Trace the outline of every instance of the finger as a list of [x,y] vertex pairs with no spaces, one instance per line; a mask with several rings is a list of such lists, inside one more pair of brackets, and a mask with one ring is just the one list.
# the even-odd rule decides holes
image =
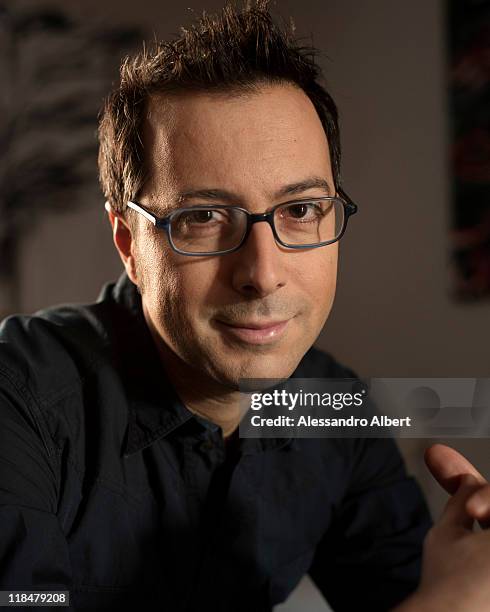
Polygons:
[[468,474],[462,474],[460,481],[460,486],[448,501],[439,521],[440,526],[446,528],[461,528],[472,530],[474,519],[468,513],[466,509],[466,504],[468,500],[481,486],[475,476]]
[[490,484],[482,485],[466,500],[466,510],[471,517],[479,521],[480,526],[484,529],[488,529],[490,526]]
[[448,446],[440,444],[435,444],[425,450],[424,456],[427,467],[438,482],[448,493],[453,494],[458,488],[462,474],[472,474],[480,484],[487,484],[486,480],[482,475],[464,456],[454,449]]

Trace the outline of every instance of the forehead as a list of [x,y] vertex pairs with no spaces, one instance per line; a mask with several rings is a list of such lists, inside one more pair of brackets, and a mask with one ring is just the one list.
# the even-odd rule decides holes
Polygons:
[[327,139],[316,110],[304,92],[292,85],[267,85],[252,93],[243,94],[215,93],[193,93],[151,96],[143,132],[145,156],[149,177],[149,192],[158,199],[164,194],[171,196],[178,192],[195,189],[222,189],[249,197],[265,198],[268,194],[275,193],[285,184],[302,181],[309,176],[322,176],[333,185]]

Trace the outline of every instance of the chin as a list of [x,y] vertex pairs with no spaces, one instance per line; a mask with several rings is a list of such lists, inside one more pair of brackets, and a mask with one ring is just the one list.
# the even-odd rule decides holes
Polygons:
[[276,357],[265,356],[258,356],[243,363],[236,363],[234,368],[230,368],[230,363],[224,365],[223,370],[214,372],[214,378],[220,382],[235,389],[239,389],[241,380],[246,379],[264,379],[277,381],[289,378],[296,368],[302,356],[298,357],[297,361],[291,362],[290,358],[286,363],[284,356]]

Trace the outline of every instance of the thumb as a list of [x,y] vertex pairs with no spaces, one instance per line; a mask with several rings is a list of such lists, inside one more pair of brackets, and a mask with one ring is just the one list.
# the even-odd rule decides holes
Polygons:
[[464,456],[454,449],[448,446],[440,444],[435,444],[425,450],[424,458],[427,466],[430,472],[438,482],[449,494],[453,494],[458,488],[462,474],[470,474],[474,476],[479,484],[485,484],[487,481],[481,474]]
[[466,509],[466,503],[473,493],[481,487],[476,477],[470,474],[463,474],[460,479],[460,484],[457,490],[448,501],[446,505],[439,521],[439,526],[447,528],[462,528],[466,530],[472,530],[474,519],[468,513]]

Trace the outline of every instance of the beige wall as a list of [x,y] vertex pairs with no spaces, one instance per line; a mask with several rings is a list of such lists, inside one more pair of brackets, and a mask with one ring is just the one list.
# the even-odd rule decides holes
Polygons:
[[[324,50],[323,66],[341,112],[343,134],[345,187],[360,207],[341,245],[341,261],[336,304],[317,343],[365,376],[402,377],[489,376],[490,364],[490,310],[488,301],[477,304],[458,304],[450,298],[448,262],[449,185],[447,175],[447,136],[443,0],[328,0],[277,1],[281,14],[295,16],[300,35],[312,31],[314,44]],[[113,278],[120,268],[103,218],[102,198],[74,215],[46,219],[26,243],[22,255],[22,307],[26,312],[52,302],[92,300],[104,280]],[[161,36],[177,31],[181,21],[191,13],[186,7],[214,9],[222,3],[190,1],[177,7],[157,0],[124,3],[95,0],[71,0],[67,5],[82,15],[94,14],[106,19],[133,19],[148,23]],[[413,441],[402,444],[411,469],[418,475],[429,497],[434,513],[438,513],[445,498],[426,474],[421,455],[427,441]],[[490,475],[490,445],[487,440],[453,441],[486,472]],[[305,586],[298,597],[307,599],[310,610],[324,610]],[[293,601],[287,610],[299,609]]]

